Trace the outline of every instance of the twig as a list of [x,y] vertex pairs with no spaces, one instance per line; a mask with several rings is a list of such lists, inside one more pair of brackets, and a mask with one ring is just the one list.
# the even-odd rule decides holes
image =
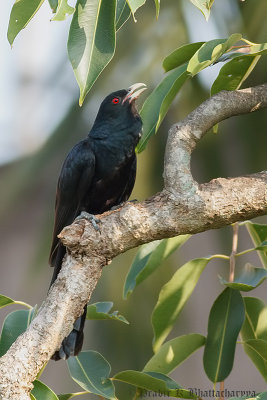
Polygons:
[[220,400],[224,400],[224,381],[221,381],[220,384]]
[[234,223],[236,224],[233,224],[233,236],[232,247],[232,251],[230,257],[230,265],[229,278],[229,282],[233,282],[234,281],[235,267],[235,257],[237,252],[238,240],[238,230],[239,226],[238,223]]

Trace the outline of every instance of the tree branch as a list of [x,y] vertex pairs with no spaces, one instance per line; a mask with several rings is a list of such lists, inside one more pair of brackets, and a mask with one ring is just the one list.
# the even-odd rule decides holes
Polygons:
[[100,278],[102,267],[110,262],[115,256],[143,243],[187,233],[194,233],[222,227],[234,222],[252,218],[267,213],[267,173],[263,172],[241,177],[224,179],[219,178],[199,186],[190,173],[190,160],[191,154],[197,143],[211,127],[222,120],[234,115],[248,113],[267,107],[267,84],[252,88],[231,92],[222,91],[204,102],[185,119],[170,129],[166,149],[164,175],[165,188],[161,192],[141,203],[128,203],[120,209],[101,215],[101,233],[95,231],[89,222],[83,220],[65,228],[60,235],[61,240],[68,249],[68,253],[65,258],[58,278],[50,290],[36,317],[26,332],[22,334],[0,360],[0,392],[3,400],[28,400],[33,381],[39,371],[59,346],[65,336],[71,331],[74,321],[82,312]]

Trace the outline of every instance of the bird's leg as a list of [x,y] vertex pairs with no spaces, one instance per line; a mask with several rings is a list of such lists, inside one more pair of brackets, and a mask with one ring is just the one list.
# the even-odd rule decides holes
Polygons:
[[102,220],[95,218],[95,216],[94,215],[89,213],[83,210],[79,216],[75,218],[74,222],[78,221],[82,219],[86,219],[89,223],[90,221],[92,225],[96,231],[100,232],[100,227],[97,225],[102,222],[100,221]]

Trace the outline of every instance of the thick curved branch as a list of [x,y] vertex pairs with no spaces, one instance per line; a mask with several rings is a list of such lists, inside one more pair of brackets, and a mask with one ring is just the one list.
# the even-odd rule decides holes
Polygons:
[[169,131],[165,159],[164,177],[165,189],[177,192],[181,191],[185,193],[185,188],[184,184],[186,183],[186,188],[195,192],[197,185],[193,180],[190,171],[190,156],[197,143],[205,134],[210,129],[219,122],[232,116],[249,113],[266,107],[267,99],[267,84],[236,91],[222,91],[212,97],[204,102],[192,112],[182,121],[174,125]]
[[187,118],[170,129],[166,151],[164,176],[165,184],[163,191],[143,202],[135,204],[128,203],[121,209],[103,214],[101,218],[101,233],[96,232],[85,220],[65,228],[60,235],[61,240],[69,249],[58,278],[50,290],[47,298],[41,307],[38,314],[26,332],[19,337],[9,350],[0,360],[0,392],[3,400],[28,400],[33,381],[41,367],[48,361],[63,339],[71,330],[75,319],[82,313],[84,304],[88,301],[101,275],[102,267],[108,263],[117,255],[139,245],[150,241],[187,233],[194,233],[225,226],[233,222],[251,218],[267,213],[267,173],[263,172],[243,177],[225,179],[219,178],[205,184],[199,185],[194,181],[190,171],[190,156],[198,141],[214,124],[233,115],[251,112],[267,106],[267,85],[262,85],[257,87],[233,92],[221,92],[206,101],[190,114]]

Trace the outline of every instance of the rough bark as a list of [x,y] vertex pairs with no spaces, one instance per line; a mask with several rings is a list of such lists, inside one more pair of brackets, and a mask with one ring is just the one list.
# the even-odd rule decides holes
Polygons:
[[263,172],[241,177],[224,179],[219,178],[200,186],[193,178],[190,171],[190,156],[197,143],[210,128],[220,121],[234,115],[248,113],[267,107],[267,84],[252,88],[231,92],[223,91],[204,102],[184,120],[170,128],[166,150],[164,174],[164,188],[161,192],[141,203],[128,203],[120,209],[101,215],[101,232],[96,232],[90,223],[84,220],[65,228],[60,235],[61,241],[68,247],[68,252],[57,280],[50,290],[36,317],[26,332],[19,337],[9,350],[0,360],[0,393],[3,400],[28,400],[33,381],[41,368],[48,361],[63,339],[70,331],[75,320],[82,312],[84,305],[89,299],[101,275],[102,267],[111,261],[115,256],[141,244],[155,240],[187,233],[194,233],[222,227],[235,222],[267,214],[267,173]]

